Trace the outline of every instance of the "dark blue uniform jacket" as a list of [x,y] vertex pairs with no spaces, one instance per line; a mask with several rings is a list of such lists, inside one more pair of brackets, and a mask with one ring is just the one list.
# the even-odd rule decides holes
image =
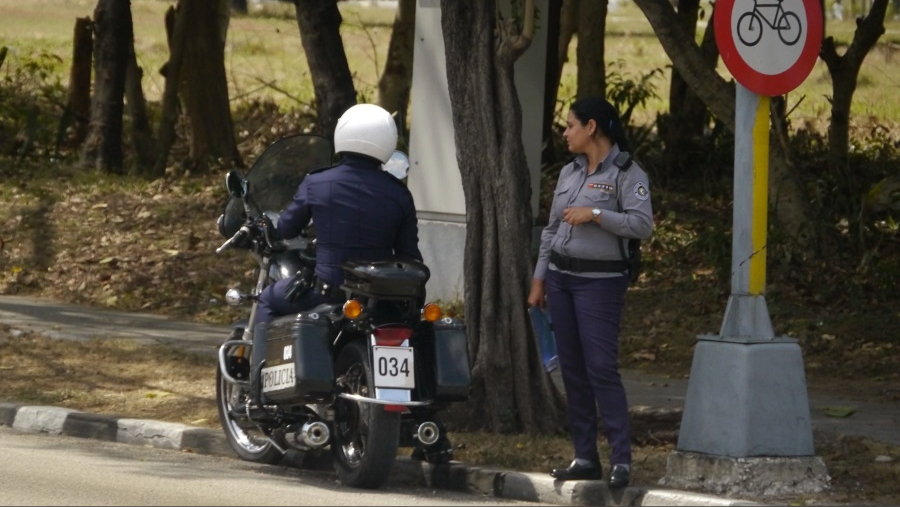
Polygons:
[[413,197],[405,185],[390,174],[382,170],[380,162],[368,157],[347,154],[337,166],[311,172],[304,178],[292,200],[280,215],[277,225],[278,235],[282,238],[297,237],[313,218],[316,238],[316,273],[320,281],[336,286],[343,282],[341,264],[346,259],[375,260],[396,257],[423,261],[418,245],[417,217]]

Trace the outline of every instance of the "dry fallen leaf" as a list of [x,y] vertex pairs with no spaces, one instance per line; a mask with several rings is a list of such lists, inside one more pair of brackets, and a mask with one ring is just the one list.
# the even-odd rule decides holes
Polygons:
[[823,410],[826,416],[839,418],[848,417],[856,412],[856,409],[852,407],[840,406],[835,406],[831,407],[825,407]]

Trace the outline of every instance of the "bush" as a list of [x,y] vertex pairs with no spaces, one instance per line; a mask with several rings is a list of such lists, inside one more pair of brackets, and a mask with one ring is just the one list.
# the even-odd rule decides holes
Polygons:
[[0,153],[17,156],[21,158],[30,153],[47,154],[57,145],[57,133],[65,102],[65,88],[60,82],[58,69],[62,63],[60,57],[44,52],[21,56],[17,61],[6,56],[16,51],[3,47],[0,51],[4,57],[0,57]]

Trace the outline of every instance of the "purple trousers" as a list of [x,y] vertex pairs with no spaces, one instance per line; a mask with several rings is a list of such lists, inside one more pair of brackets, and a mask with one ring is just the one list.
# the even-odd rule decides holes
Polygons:
[[631,464],[632,452],[627,398],[618,369],[618,339],[625,294],[629,283],[627,277],[588,278],[548,270],[545,282],[545,291],[556,340],[559,363],[566,393],[570,431],[576,458],[585,459],[600,463],[598,448],[598,409],[603,420],[606,437],[611,449],[610,464]]
[[320,294],[312,290],[307,291],[292,302],[288,302],[285,296],[285,290],[293,279],[287,278],[279,281],[266,287],[260,295],[253,329],[260,324],[267,324],[277,317],[300,312],[330,301]]

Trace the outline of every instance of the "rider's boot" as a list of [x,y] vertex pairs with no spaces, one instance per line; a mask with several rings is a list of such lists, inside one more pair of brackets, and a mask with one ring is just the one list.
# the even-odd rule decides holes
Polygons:
[[261,371],[265,364],[266,324],[260,324],[254,328],[251,355],[251,366],[247,395],[243,401],[232,407],[232,413],[259,422],[269,422],[275,420],[275,416],[264,407],[264,399],[261,389]]

